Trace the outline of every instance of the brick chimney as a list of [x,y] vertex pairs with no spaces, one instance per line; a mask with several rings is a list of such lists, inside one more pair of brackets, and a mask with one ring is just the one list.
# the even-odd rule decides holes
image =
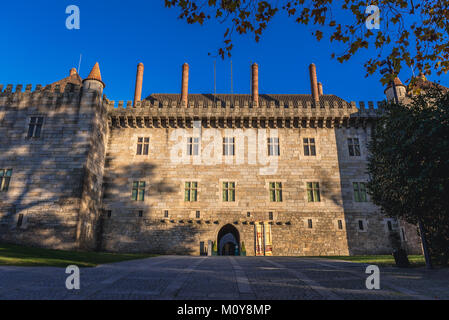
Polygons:
[[318,90],[319,96],[322,96],[323,94],[323,86],[321,82],[318,82]]
[[77,73],[77,72],[76,68],[72,68],[70,71],[70,76],[76,75]]
[[258,75],[258,66],[255,62],[252,66],[252,99],[253,103],[257,106],[259,101],[259,94]]
[[134,107],[138,101],[141,101],[142,87],[143,81],[144,67],[143,63],[139,63],[137,67],[136,82],[135,86],[134,103]]
[[312,63],[309,67],[310,80],[311,86],[311,91],[313,99],[317,104],[319,101],[319,95],[317,79],[317,75],[316,68],[315,64]]
[[188,92],[189,72],[189,65],[186,63],[184,63],[182,69],[182,82],[181,97],[181,101],[185,107],[186,106],[188,105]]

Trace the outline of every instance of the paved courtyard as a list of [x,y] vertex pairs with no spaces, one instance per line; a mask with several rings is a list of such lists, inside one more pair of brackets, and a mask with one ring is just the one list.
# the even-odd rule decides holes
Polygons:
[[143,260],[138,260],[100,266],[95,268],[82,268],[80,275],[80,290],[67,290],[65,286],[67,275],[65,269],[48,267],[0,267],[0,299],[180,299],[184,300],[199,299],[262,299],[266,300],[287,299],[449,299],[449,269],[427,270],[423,268],[399,269],[390,267],[380,268],[380,290],[367,290],[364,282],[369,275],[365,273],[367,265],[333,260],[283,257],[209,257],[162,256]]

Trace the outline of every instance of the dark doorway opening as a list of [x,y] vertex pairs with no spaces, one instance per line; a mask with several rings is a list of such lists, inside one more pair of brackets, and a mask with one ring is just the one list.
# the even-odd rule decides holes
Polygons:
[[217,240],[218,248],[218,255],[229,255],[233,256],[236,255],[240,255],[240,238],[238,230],[231,224],[227,224],[221,228],[218,234]]

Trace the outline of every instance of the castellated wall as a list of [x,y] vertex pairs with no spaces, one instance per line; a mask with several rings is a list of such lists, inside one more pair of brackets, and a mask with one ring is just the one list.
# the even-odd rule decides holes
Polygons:
[[[89,197],[101,199],[91,189],[101,190],[103,166],[101,156],[96,156],[96,149],[101,154],[101,139],[93,138],[103,135],[97,132],[107,131],[103,127],[98,125],[102,113],[101,98],[97,92],[89,91],[82,92],[79,86],[66,86],[66,92],[59,92],[59,88],[43,91],[39,85],[33,93],[28,85],[24,93],[21,86],[17,86],[16,91],[12,92],[12,86],[8,86],[5,91],[0,92],[0,169],[12,169],[12,178],[7,192],[0,192],[0,240],[23,244],[62,249],[73,249],[82,246],[86,240],[90,241],[89,246],[94,247],[92,243],[94,231],[92,225],[87,227],[80,214],[80,208],[92,206],[89,216],[99,214]],[[29,125],[32,117],[43,117],[43,124],[39,137],[28,138]]]
[[[229,223],[237,229],[249,256],[255,255],[255,224],[262,222],[271,223],[273,255],[303,256],[365,254],[391,254],[391,247],[388,237],[387,220],[371,202],[354,202],[353,182],[367,182],[366,168],[367,144],[370,134],[370,127],[341,127],[335,128],[319,127],[259,128],[240,128],[245,136],[265,129],[269,137],[271,132],[277,130],[280,142],[280,156],[270,164],[277,169],[273,173],[261,174],[261,169],[266,170],[269,164],[253,163],[248,158],[256,159],[248,150],[248,139],[245,139],[243,164],[236,164],[236,157],[222,156],[222,145],[220,141],[216,145],[220,154],[218,164],[205,164],[201,157],[187,157],[190,163],[175,163],[171,152],[183,138],[175,139],[177,128],[158,126],[150,128],[136,125],[118,127],[111,125],[106,161],[103,207],[111,216],[104,216],[102,248],[111,251],[128,251],[200,255],[201,242],[216,241],[220,229]],[[198,181],[198,202],[186,202],[184,198],[184,186],[186,181]],[[236,182],[236,202],[222,202],[222,185],[224,181]],[[321,202],[313,203],[307,201],[306,182],[320,182]],[[269,182],[283,182],[283,202],[271,202],[269,195]],[[145,181],[145,201],[132,201],[131,195],[133,181]],[[347,140],[350,136],[359,138],[361,147],[361,157],[349,157]],[[304,156],[302,138],[315,138],[317,157]],[[136,155],[138,137],[150,137],[149,155]],[[216,128],[221,137],[232,136],[233,129]],[[211,144],[203,139],[208,129],[201,127],[203,153]],[[185,129],[188,136],[198,136],[199,130],[192,127]],[[364,221],[365,231],[358,230],[359,219]],[[309,218],[313,223],[313,228],[309,229]],[[273,212],[273,221],[269,216],[269,212]],[[342,230],[337,221],[342,220]],[[201,217],[195,216],[198,210]],[[163,214],[167,209],[168,217]],[[181,149],[186,147],[181,142]]]

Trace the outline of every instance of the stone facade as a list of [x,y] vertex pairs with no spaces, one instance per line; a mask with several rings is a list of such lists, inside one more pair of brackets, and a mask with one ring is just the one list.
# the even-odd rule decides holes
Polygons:
[[[223,227],[234,230],[233,234],[240,246],[244,241],[248,256],[256,254],[256,225],[262,223],[271,225],[272,255],[298,256],[369,254],[391,253],[390,229],[400,231],[410,253],[421,253],[415,227],[394,221],[389,222],[372,202],[355,202],[354,183],[366,182],[367,145],[373,123],[381,110],[361,104],[359,108],[333,95],[320,95],[318,103],[309,95],[260,95],[256,105],[251,95],[188,95],[188,102],[182,102],[181,95],[152,95],[142,101],[115,104],[102,95],[102,86],[83,86],[66,86],[63,93],[58,86],[22,92],[20,85],[13,93],[11,85],[0,92],[0,169],[13,169],[8,191],[0,192],[0,239],[4,241],[65,249],[81,248],[112,251],[199,255],[205,253],[210,241],[217,241]],[[179,164],[173,152],[180,145],[180,155],[187,149],[186,137],[199,137],[199,154],[185,157]],[[42,130],[38,138],[27,138],[31,117],[43,117]],[[222,137],[235,137],[235,156],[222,156]],[[235,201],[223,202],[223,182],[235,182]],[[185,182],[197,182],[197,201],[185,201]],[[307,182],[319,183],[320,202],[309,202]],[[267,157],[266,140],[274,136],[278,139],[280,154]],[[282,184],[282,201],[276,202],[270,200],[270,186],[273,182]],[[145,182],[143,201],[133,200],[133,182]],[[304,153],[304,138],[315,140],[316,155],[307,157]],[[149,154],[137,155],[139,138],[149,138]],[[358,139],[361,155],[350,156],[348,139]],[[218,153],[212,162],[203,156],[212,149]],[[219,136],[219,140],[210,140],[210,132]]]

